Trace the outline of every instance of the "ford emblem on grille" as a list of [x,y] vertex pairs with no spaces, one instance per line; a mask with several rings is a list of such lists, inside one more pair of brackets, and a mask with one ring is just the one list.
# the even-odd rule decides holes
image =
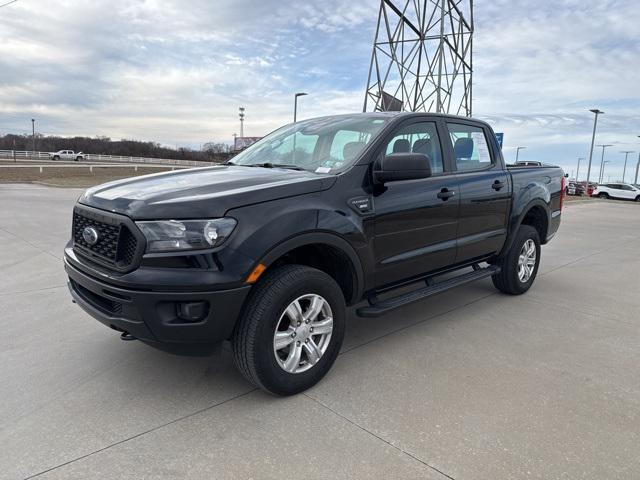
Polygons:
[[82,233],[82,236],[86,243],[90,245],[94,245],[98,242],[99,236],[98,232],[95,228],[91,227],[85,227]]

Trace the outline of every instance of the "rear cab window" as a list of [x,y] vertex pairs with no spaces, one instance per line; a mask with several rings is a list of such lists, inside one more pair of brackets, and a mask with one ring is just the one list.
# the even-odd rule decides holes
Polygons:
[[485,130],[481,127],[455,123],[447,123],[447,127],[454,154],[454,158],[457,171],[467,171],[480,170],[488,168],[495,164],[495,160],[492,155],[485,133]]

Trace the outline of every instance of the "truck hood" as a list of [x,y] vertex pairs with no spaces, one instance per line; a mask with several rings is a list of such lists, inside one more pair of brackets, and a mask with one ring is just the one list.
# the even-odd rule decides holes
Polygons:
[[152,219],[176,219],[220,217],[232,208],[315,192],[328,188],[335,181],[335,177],[301,171],[272,168],[232,166],[216,166],[167,172],[111,182],[88,189],[80,199],[80,203],[97,208],[126,215],[135,220]]

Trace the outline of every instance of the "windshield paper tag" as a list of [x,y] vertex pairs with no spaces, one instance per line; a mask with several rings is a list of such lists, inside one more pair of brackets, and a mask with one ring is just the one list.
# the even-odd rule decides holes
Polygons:
[[315,173],[329,173],[331,170],[331,168],[329,167],[318,167],[315,171]]

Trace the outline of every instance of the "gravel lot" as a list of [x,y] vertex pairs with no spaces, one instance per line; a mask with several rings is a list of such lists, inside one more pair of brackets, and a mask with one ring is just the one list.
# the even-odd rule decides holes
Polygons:
[[252,389],[234,369],[227,345],[210,358],[187,358],[168,355],[136,342],[125,342],[71,303],[60,257],[69,233],[71,207],[81,190],[0,183],[0,309],[4,330],[0,340],[0,478],[68,479],[73,478],[285,478],[484,479],[529,478],[552,479],[640,479],[640,235],[640,205],[621,202],[575,202],[566,206],[559,234],[543,251],[540,275],[529,293],[518,298],[498,294],[488,280],[454,290],[377,319],[361,319],[351,314],[343,352],[325,380],[304,394],[282,400]]

